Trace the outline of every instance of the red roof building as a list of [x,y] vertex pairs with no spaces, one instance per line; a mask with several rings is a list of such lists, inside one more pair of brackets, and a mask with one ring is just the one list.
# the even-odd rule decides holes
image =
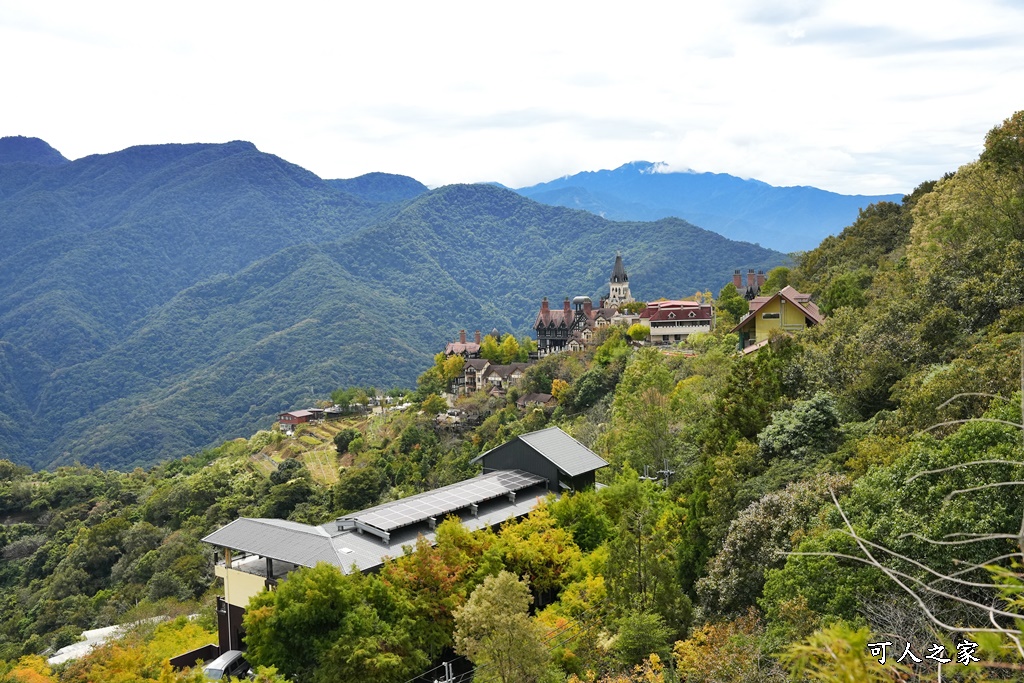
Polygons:
[[714,314],[712,305],[687,300],[664,300],[650,302],[640,314],[640,323],[650,328],[650,342],[658,345],[671,344],[683,341],[691,334],[698,332],[710,332],[714,322]]
[[475,332],[475,337],[473,342],[467,342],[466,334],[466,330],[461,330],[458,342],[448,342],[444,352],[446,356],[461,355],[468,359],[479,358],[481,342],[481,334],[479,330]]

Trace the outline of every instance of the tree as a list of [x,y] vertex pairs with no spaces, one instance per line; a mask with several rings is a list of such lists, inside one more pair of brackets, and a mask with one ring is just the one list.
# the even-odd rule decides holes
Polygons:
[[364,411],[365,411],[371,399],[365,390],[359,389],[356,393],[354,398],[354,402],[360,405]]
[[436,394],[431,394],[421,403],[421,408],[427,415],[435,415],[444,412],[448,407],[447,402],[440,396]]
[[[984,416],[951,419],[933,424],[925,432],[956,430],[937,445],[923,440],[919,449],[859,479],[843,502],[832,492],[833,522],[842,529],[821,537],[827,543],[804,541],[789,557],[785,568],[772,574],[775,585],[765,590],[765,603],[776,602],[796,576],[786,574],[796,569],[806,577],[806,568],[826,562],[833,582],[841,563],[867,568],[872,586],[877,586],[881,574],[908,596],[927,625],[946,633],[966,634],[982,643],[990,658],[978,667],[987,668],[998,651],[1011,653],[1018,662],[1024,657],[1021,625],[1024,621],[1024,603],[1019,558],[1024,552],[1024,516],[1020,503],[1021,433],[1024,428],[1024,337],[1021,341],[1020,393],[1009,399],[988,393],[966,392],[953,395],[940,408],[965,398],[993,398]],[[816,641],[828,635],[828,628],[814,635],[809,647],[795,647],[790,658],[810,656]]]
[[843,306],[854,308],[862,308],[867,305],[867,298],[865,292],[871,281],[871,274],[863,268],[856,271],[845,273],[834,279],[821,296],[821,309],[826,315],[830,315],[837,309]]
[[339,455],[344,455],[348,450],[349,446],[353,440],[361,436],[361,433],[357,430],[353,428],[346,428],[337,433],[334,437],[333,440]]
[[599,503],[596,492],[589,491],[566,494],[549,504],[550,511],[560,527],[569,530],[576,544],[585,552],[591,552],[612,535],[614,527],[609,518],[602,509]]
[[628,612],[619,622],[617,635],[614,645],[614,652],[621,665],[628,668],[638,664],[652,654],[667,657],[673,633],[658,613],[644,611]]
[[387,485],[386,478],[380,470],[372,466],[354,467],[343,468],[338,481],[333,488],[334,507],[339,510],[353,511],[363,509],[374,504]]
[[503,683],[535,683],[548,673],[550,656],[543,639],[543,629],[529,618],[528,609],[532,599],[529,588],[508,571],[500,571],[498,575],[489,577],[473,592],[465,606],[456,612],[456,630],[455,635],[456,651],[468,657],[478,668],[475,678],[481,681],[499,681]]
[[748,302],[739,292],[733,283],[728,283],[720,291],[718,298],[715,303],[716,310],[723,323],[737,323],[742,316],[747,313],[749,306]]
[[356,394],[356,389],[354,388],[342,389],[340,388],[331,393],[331,399],[334,404],[345,410],[347,410],[351,404]]
[[622,505],[618,517],[618,530],[608,542],[609,551],[605,575],[614,612],[620,616],[649,612],[657,613],[673,635],[681,636],[691,620],[692,605],[678,579],[677,552],[680,541],[678,534],[681,526],[680,511],[673,506],[668,505],[652,482],[640,482],[635,472],[627,471],[611,488],[610,494]]
[[627,335],[634,341],[643,341],[650,337],[650,328],[640,323],[635,323],[628,328]]
[[302,462],[294,457],[286,460],[279,465],[275,471],[271,473],[269,478],[272,485],[283,484],[298,477],[309,478],[309,472]]
[[567,583],[570,574],[581,558],[580,550],[573,541],[571,533],[566,529],[558,526],[545,505],[540,505],[525,518],[517,522],[508,522],[501,528],[500,537],[505,566],[526,580],[540,596],[555,593]]
[[834,399],[830,395],[820,392],[810,399],[797,402],[792,409],[774,413],[771,422],[758,436],[759,447],[762,454],[768,460],[780,457],[803,460],[817,454],[823,454],[833,451],[839,443],[840,434],[839,429],[840,423]]
[[[294,680],[330,681],[335,680],[353,680],[379,682],[405,678],[426,666],[429,661],[421,650],[411,646],[406,632],[384,620],[379,612],[397,610],[377,577],[367,577],[357,572],[345,576],[335,567],[320,562],[315,568],[301,568],[293,572],[273,591],[261,592],[250,601],[244,620],[248,659],[253,665],[273,667]],[[399,613],[394,615],[394,621],[399,621]]]
[[566,396],[570,385],[565,381],[557,378],[552,380],[551,385],[551,394],[555,399],[561,403],[563,396]]
[[706,623],[693,629],[687,640],[676,642],[673,651],[681,679],[691,683],[733,682],[738,683],[762,683],[784,680],[780,666],[766,653],[763,643],[764,629],[755,610],[750,609],[745,615],[729,622],[712,624]]
[[778,266],[768,272],[766,279],[760,290],[761,296],[768,296],[773,294],[788,286],[790,277],[790,269],[785,266]]
[[442,365],[442,376],[446,384],[446,388],[450,388],[454,381],[463,375],[465,359],[461,354],[455,354],[445,359]]
[[493,363],[499,363],[501,354],[498,340],[488,333],[482,341],[479,352],[481,358],[487,359]]
[[791,550],[793,537],[808,525],[830,498],[829,491],[844,493],[849,490],[849,479],[836,475],[818,475],[812,479],[791,484],[785,489],[764,496],[741,512],[730,525],[722,546],[708,564],[706,575],[697,581],[696,590],[705,613],[718,614],[738,614],[755,604],[763,589],[765,574],[768,570],[782,566],[785,561],[784,553]]
[[618,311],[622,313],[636,314],[642,312],[646,307],[646,302],[634,301],[618,305]]
[[499,362],[503,364],[509,364],[515,362],[526,361],[526,352],[522,350],[519,343],[512,334],[506,334],[503,338],[499,347]]

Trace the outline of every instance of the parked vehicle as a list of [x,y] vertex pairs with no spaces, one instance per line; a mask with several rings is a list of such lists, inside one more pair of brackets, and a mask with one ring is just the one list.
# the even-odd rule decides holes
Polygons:
[[225,652],[203,667],[203,674],[210,680],[219,680],[226,679],[231,676],[242,677],[246,675],[250,668],[249,664],[244,658],[244,652],[237,650],[230,650]]

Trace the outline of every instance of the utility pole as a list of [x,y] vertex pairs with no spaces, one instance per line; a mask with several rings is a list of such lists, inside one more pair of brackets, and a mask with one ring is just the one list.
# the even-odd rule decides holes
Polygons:
[[667,457],[664,461],[664,469],[657,471],[657,474],[664,476],[664,488],[668,490],[669,482],[669,477],[674,474],[675,474],[675,470],[670,470],[668,466]]
[[434,683],[451,683],[454,679],[452,664],[452,662],[443,662],[444,670],[444,678],[440,680],[436,679],[435,678]]

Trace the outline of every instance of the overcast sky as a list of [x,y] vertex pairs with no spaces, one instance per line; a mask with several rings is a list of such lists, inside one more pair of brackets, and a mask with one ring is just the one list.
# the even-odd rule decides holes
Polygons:
[[631,160],[664,161],[673,169],[724,172],[782,185],[810,185],[845,193],[901,193],[977,157],[986,132],[1024,105],[1024,3],[1016,0],[857,0],[838,2],[757,0],[641,2],[205,2],[0,2],[1,135],[40,136],[71,159],[151,143],[245,140],[327,178],[350,177],[375,170],[410,175],[429,185],[493,180],[518,187],[585,170],[611,169]]

